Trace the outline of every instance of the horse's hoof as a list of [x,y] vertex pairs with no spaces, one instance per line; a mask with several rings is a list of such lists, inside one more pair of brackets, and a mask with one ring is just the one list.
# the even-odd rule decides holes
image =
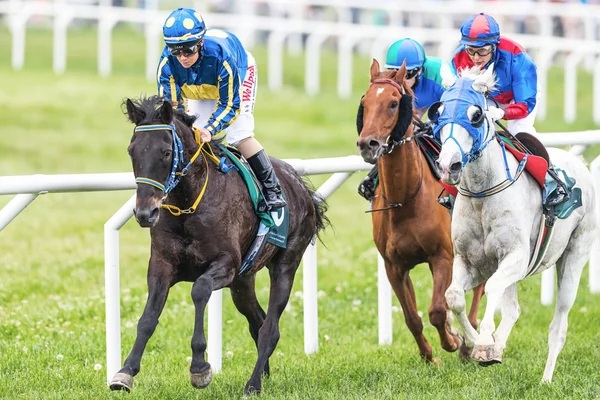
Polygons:
[[198,373],[191,373],[190,376],[191,384],[196,388],[201,389],[207,387],[212,381],[212,371],[210,365],[205,371]]
[[119,372],[114,376],[109,385],[111,390],[123,390],[129,393],[131,391],[133,384],[133,376],[125,373]]
[[471,358],[482,366],[490,366],[496,364],[502,363],[502,355],[497,352],[494,345],[475,345],[471,354]]
[[248,382],[245,387],[244,391],[244,395],[247,396],[255,395],[259,395],[261,391],[261,389],[260,385],[257,387],[256,387]]
[[471,356],[472,350],[473,349],[469,347],[463,342],[459,350],[459,360],[465,363],[471,362],[472,360]]

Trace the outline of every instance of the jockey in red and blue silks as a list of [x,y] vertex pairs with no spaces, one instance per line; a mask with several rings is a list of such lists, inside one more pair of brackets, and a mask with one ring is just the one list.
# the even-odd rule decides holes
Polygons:
[[444,67],[449,74],[453,74],[450,65],[445,61],[437,57],[427,57],[421,44],[417,41],[410,38],[404,38],[393,43],[389,48],[387,53],[385,66],[388,70],[399,69],[405,61],[406,63],[406,83],[410,86],[414,93],[413,104],[417,115],[420,119],[426,110],[434,103],[439,101],[444,90],[442,83],[442,75],[441,71]]
[[[518,136],[522,132],[530,134],[535,134],[534,124],[537,108],[537,71],[534,63],[522,46],[507,38],[500,36],[500,30],[498,24],[494,18],[481,12],[469,18],[461,27],[461,45],[454,54],[452,62],[455,71],[476,66],[487,69],[493,63],[497,81],[496,85],[497,89],[491,92],[490,96],[499,103],[500,108],[504,113],[503,118],[508,120],[508,131],[513,135]],[[544,207],[551,208],[569,199],[569,194],[565,184],[550,163],[548,173],[557,183],[557,189],[550,193],[544,203]]]
[[489,93],[499,104],[504,113],[503,119],[508,120],[508,129],[513,135],[520,132],[535,133],[534,122],[537,109],[537,95],[538,91],[536,66],[522,46],[507,38],[500,36],[499,26],[494,17],[481,13],[471,17],[461,25],[461,45],[456,51],[452,60],[452,66],[456,72],[466,68],[477,66],[481,68],[488,68],[492,63],[497,80],[497,89]]
[[167,17],[163,27],[163,34],[166,45],[160,59],[157,72],[158,95],[170,102],[174,108],[184,109],[184,99],[187,100],[187,111],[198,117],[194,125],[198,129],[202,142],[209,142],[212,136],[224,130],[229,144],[236,146],[248,162],[262,185],[266,208],[273,209],[285,207],[286,203],[272,165],[262,146],[254,137],[254,108],[257,86],[257,72],[256,63],[252,55],[246,51],[237,37],[229,32],[216,29],[207,30],[205,23],[199,13],[189,8],[178,8]]

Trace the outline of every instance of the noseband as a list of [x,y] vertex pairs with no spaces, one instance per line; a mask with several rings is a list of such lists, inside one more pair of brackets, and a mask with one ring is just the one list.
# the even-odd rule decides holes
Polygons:
[[[134,180],[139,184],[148,184],[164,192],[163,201],[177,185],[181,179],[187,174],[188,170],[201,153],[204,159],[207,172],[204,184],[200,193],[191,207],[183,210],[174,205],[165,204],[161,204],[161,208],[167,209],[172,215],[177,216],[194,213],[204,194],[208,183],[208,162],[207,157],[219,165],[220,161],[214,154],[211,147],[207,145],[208,151],[204,146],[205,143],[201,143],[198,131],[193,128],[196,142],[199,145],[197,150],[188,163],[185,164],[183,152],[183,144],[176,132],[175,127],[173,123],[169,124],[145,125],[135,127],[134,132],[145,132],[171,130],[173,141],[173,158],[171,171],[165,185],[159,182],[150,178],[142,177],[138,177]],[[178,170],[180,166],[183,166],[179,172]]]

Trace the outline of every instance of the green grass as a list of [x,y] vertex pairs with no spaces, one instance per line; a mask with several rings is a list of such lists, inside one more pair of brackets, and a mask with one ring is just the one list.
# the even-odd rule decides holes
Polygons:
[[[309,357],[303,353],[302,268],[298,274],[291,301],[281,321],[281,339],[271,362],[272,377],[263,382],[264,399],[442,399],[455,398],[558,399],[597,399],[600,395],[600,375],[596,366],[600,357],[600,297],[589,294],[587,268],[570,319],[569,334],[551,385],[539,385],[547,352],[547,332],[554,308],[539,305],[539,276],[519,285],[522,316],[511,334],[503,365],[485,369],[459,363],[456,355],[441,351],[436,331],[425,318],[425,334],[443,365],[432,366],[422,363],[401,312],[394,312],[393,345],[381,347],[377,343],[376,252],[372,242],[370,216],[363,212],[368,205],[356,195],[356,187],[362,176],[356,175],[330,198],[329,216],[334,226],[322,237],[327,247],[319,246],[319,352]],[[236,312],[225,290],[224,313],[224,366],[209,388],[198,392],[190,386],[188,375],[193,313],[189,283],[174,286],[160,323],[147,348],[132,394],[111,393],[105,384],[103,224],[132,195],[132,191],[42,195],[0,235],[0,399],[61,399],[116,398],[139,399],[241,398],[243,386],[251,374],[256,355],[244,318]],[[114,31],[114,75],[103,80],[96,73],[96,38],[93,30],[77,29],[70,33],[67,73],[58,77],[51,72],[51,36],[48,31],[28,30],[25,68],[17,73],[10,68],[10,36],[0,27],[0,175],[45,173],[120,172],[131,170],[126,149],[133,128],[119,110],[122,98],[156,90],[153,84],[144,80],[144,48],[141,33],[124,29]],[[256,109],[257,135],[270,154],[283,158],[314,158],[355,154],[355,113],[359,96],[366,87],[369,59],[355,59],[355,95],[348,102],[336,98],[335,54],[326,54],[323,59],[323,94],[311,99],[303,93],[303,57],[286,57],[285,89],[273,94],[262,85]],[[123,360],[133,344],[136,323],[145,303],[149,234],[130,221],[121,232],[121,301]],[[562,122],[562,70],[551,70],[549,119],[538,124],[538,131],[594,130],[591,114],[591,76],[581,73],[579,121],[571,126]],[[418,307],[426,317],[431,294],[431,276],[424,265],[411,274],[417,293]],[[263,306],[268,298],[268,277],[261,271],[257,291]],[[266,83],[266,51],[260,48],[253,51],[259,63],[262,84]],[[597,147],[587,151],[590,158],[598,153]],[[0,206],[5,205],[11,197],[2,196]],[[313,177],[317,185],[327,177]]]

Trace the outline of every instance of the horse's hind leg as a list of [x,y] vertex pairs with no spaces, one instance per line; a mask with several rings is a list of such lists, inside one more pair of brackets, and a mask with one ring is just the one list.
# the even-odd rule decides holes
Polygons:
[[[576,296],[582,271],[589,257],[588,251],[592,244],[593,240],[590,234],[581,232],[584,228],[580,226],[573,232],[571,242],[565,252],[557,263],[557,296],[554,316],[549,328],[548,342],[549,346],[549,352],[542,380],[542,382],[551,382],[557,358],[565,343],[568,325],[568,314],[574,303]],[[579,241],[575,244],[573,243],[574,239],[579,236]],[[588,238],[581,237],[586,234]]]
[[477,317],[478,315],[478,311],[481,299],[483,296],[485,287],[485,283],[483,283],[473,288],[473,296],[470,309],[468,315],[468,319],[474,329],[477,329],[478,325],[478,321]]
[[114,376],[109,385],[111,390],[121,390],[130,391],[133,384],[133,377],[139,373],[141,358],[144,350],[149,339],[152,335],[158,323],[160,315],[167,300],[169,289],[172,283],[172,275],[171,277],[172,266],[165,262],[151,259],[148,271],[148,297],[146,305],[142,315],[138,322],[137,329],[137,333],[134,345],[121,370]]
[[445,297],[445,292],[449,285],[451,280],[452,266],[452,261],[447,259],[437,258],[429,261],[433,279],[433,287],[432,302],[429,311],[429,317],[431,324],[435,326],[439,334],[442,348],[447,351],[452,352],[456,351],[460,345],[460,340],[458,336],[453,336],[447,328],[447,307]]
[[[235,306],[240,313],[245,316],[248,321],[250,333],[258,349],[258,345],[259,331],[264,321],[266,315],[259,303],[256,297],[255,288],[255,275],[239,278],[234,281],[230,287],[231,296]],[[268,377],[270,373],[268,359],[264,369],[264,374]]]
[[422,321],[418,314],[414,290],[409,274],[408,268],[402,265],[394,265],[386,260],[385,266],[388,279],[402,307],[406,324],[413,335],[419,348],[421,357],[428,361],[433,361],[431,347],[423,335],[423,326]]
[[[280,318],[288,302],[292,287],[296,271],[302,257],[302,253],[292,256],[293,260],[286,260],[284,255],[281,260],[274,260],[269,267],[270,281],[270,290],[269,303],[266,317],[259,331],[258,342],[258,356],[256,364],[252,374],[245,387],[245,394],[261,393],[261,376],[280,338],[279,325]],[[288,238],[288,250],[292,247]]]
[[230,257],[227,253],[223,253],[220,257],[213,261],[205,273],[196,279],[192,287],[191,296],[193,300],[195,308],[195,322],[194,331],[191,343],[192,353],[192,361],[190,367],[190,378],[192,386],[199,388],[203,388],[209,385],[212,380],[212,373],[210,364],[205,359],[205,353],[207,345],[204,330],[204,315],[207,304],[213,291],[220,289],[230,284],[235,273],[234,264]]

